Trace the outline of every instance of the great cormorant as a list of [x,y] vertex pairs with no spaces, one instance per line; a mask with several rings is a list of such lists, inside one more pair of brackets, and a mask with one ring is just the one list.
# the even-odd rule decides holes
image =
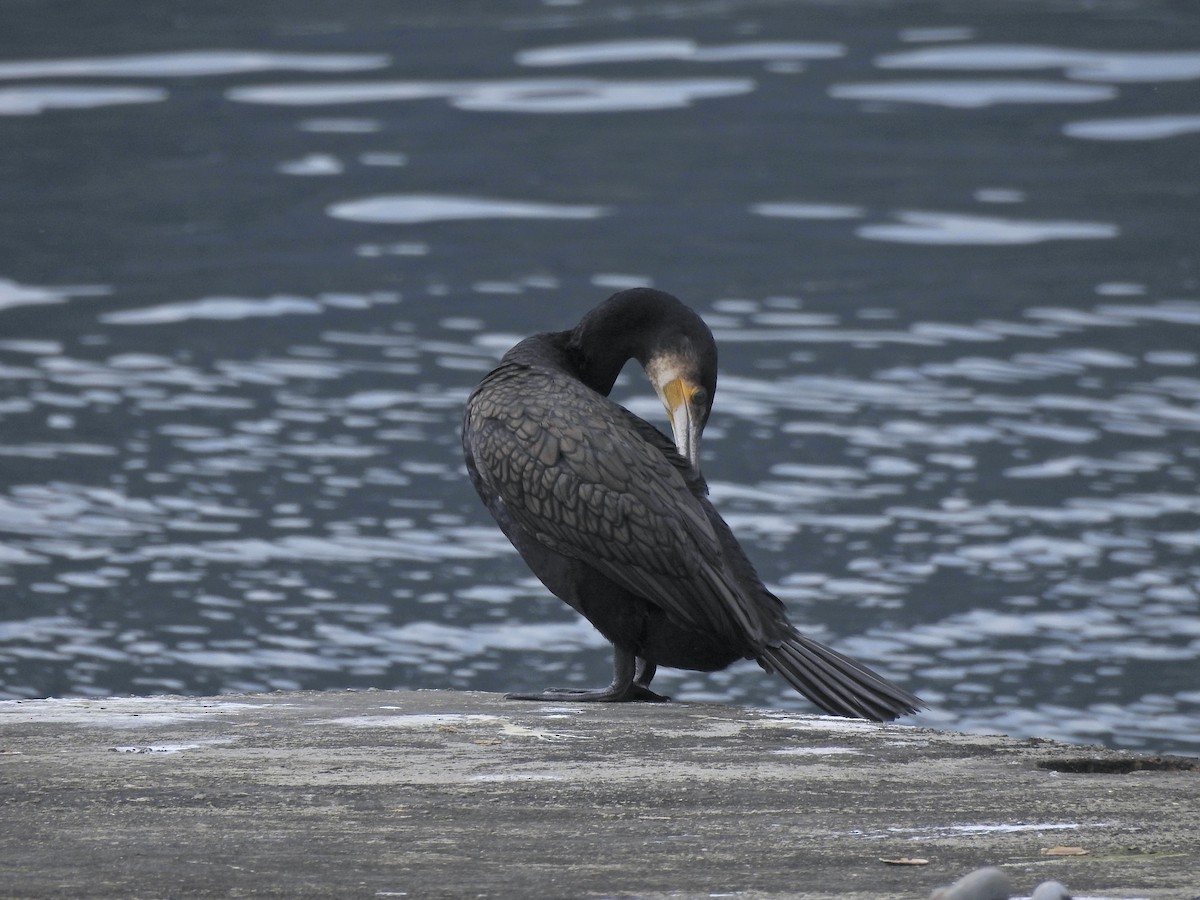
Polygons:
[[[846,656],[796,631],[781,601],[765,588],[731,531],[710,502],[699,465],[699,439],[711,411],[716,385],[716,344],[708,327],[694,311],[672,296],[646,287],[619,292],[590,311],[573,330],[532,335],[511,349],[470,395],[464,415],[463,446],[470,479],[493,517],[544,586],[589,620],[615,647],[612,684],[601,690],[548,689],[542,693],[508,695],[515,699],[578,701],[667,700],[649,688],[657,665],[713,672],[745,658],[778,675],[827,713],[887,721],[922,707],[918,698]],[[630,358],[640,362],[667,410],[675,441],[607,397],[620,371]]]

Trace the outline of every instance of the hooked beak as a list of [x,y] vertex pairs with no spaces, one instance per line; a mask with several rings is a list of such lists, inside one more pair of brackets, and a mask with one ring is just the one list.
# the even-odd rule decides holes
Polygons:
[[699,387],[677,376],[667,382],[661,388],[660,395],[668,414],[676,447],[681,456],[686,458],[697,476],[700,472],[699,452],[700,434],[700,424],[692,413],[692,399]]

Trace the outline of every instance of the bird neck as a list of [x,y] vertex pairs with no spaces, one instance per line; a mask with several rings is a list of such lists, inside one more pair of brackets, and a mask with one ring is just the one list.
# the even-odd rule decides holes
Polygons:
[[[659,333],[658,322],[647,311],[628,304],[632,309],[619,311],[625,315],[596,315],[596,309],[586,317],[570,332],[566,333],[565,349],[577,377],[592,389],[605,396],[611,392],[618,376],[629,360],[636,359],[643,367],[652,354],[651,349]],[[614,311],[611,304],[607,311]]]
[[576,333],[568,333],[568,340],[565,344],[564,351],[572,370],[584,384],[604,396],[609,396],[622,369],[630,359],[640,358],[639,354],[625,342],[579,342],[573,339]]

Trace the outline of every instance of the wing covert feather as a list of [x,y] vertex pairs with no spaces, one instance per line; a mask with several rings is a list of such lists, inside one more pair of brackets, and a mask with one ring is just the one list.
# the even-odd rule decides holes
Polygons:
[[762,630],[725,571],[720,544],[704,510],[676,466],[660,450],[629,428],[627,411],[568,376],[552,370],[513,364],[499,366],[484,380],[468,402],[467,440],[476,468],[516,522],[537,541],[556,552],[586,562],[612,580],[697,627],[745,639]]

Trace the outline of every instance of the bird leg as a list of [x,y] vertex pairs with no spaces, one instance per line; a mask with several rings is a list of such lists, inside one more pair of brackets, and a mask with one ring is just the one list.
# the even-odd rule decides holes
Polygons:
[[638,656],[636,662],[636,666],[634,679],[634,683],[644,688],[649,688],[650,683],[655,676],[657,668],[656,664]]
[[633,652],[614,646],[613,680],[607,688],[596,690],[561,688],[551,688],[539,693],[512,693],[504,695],[508,699],[546,701],[595,702],[667,702],[669,698],[651,691],[648,686],[656,670],[655,664],[639,659]]

